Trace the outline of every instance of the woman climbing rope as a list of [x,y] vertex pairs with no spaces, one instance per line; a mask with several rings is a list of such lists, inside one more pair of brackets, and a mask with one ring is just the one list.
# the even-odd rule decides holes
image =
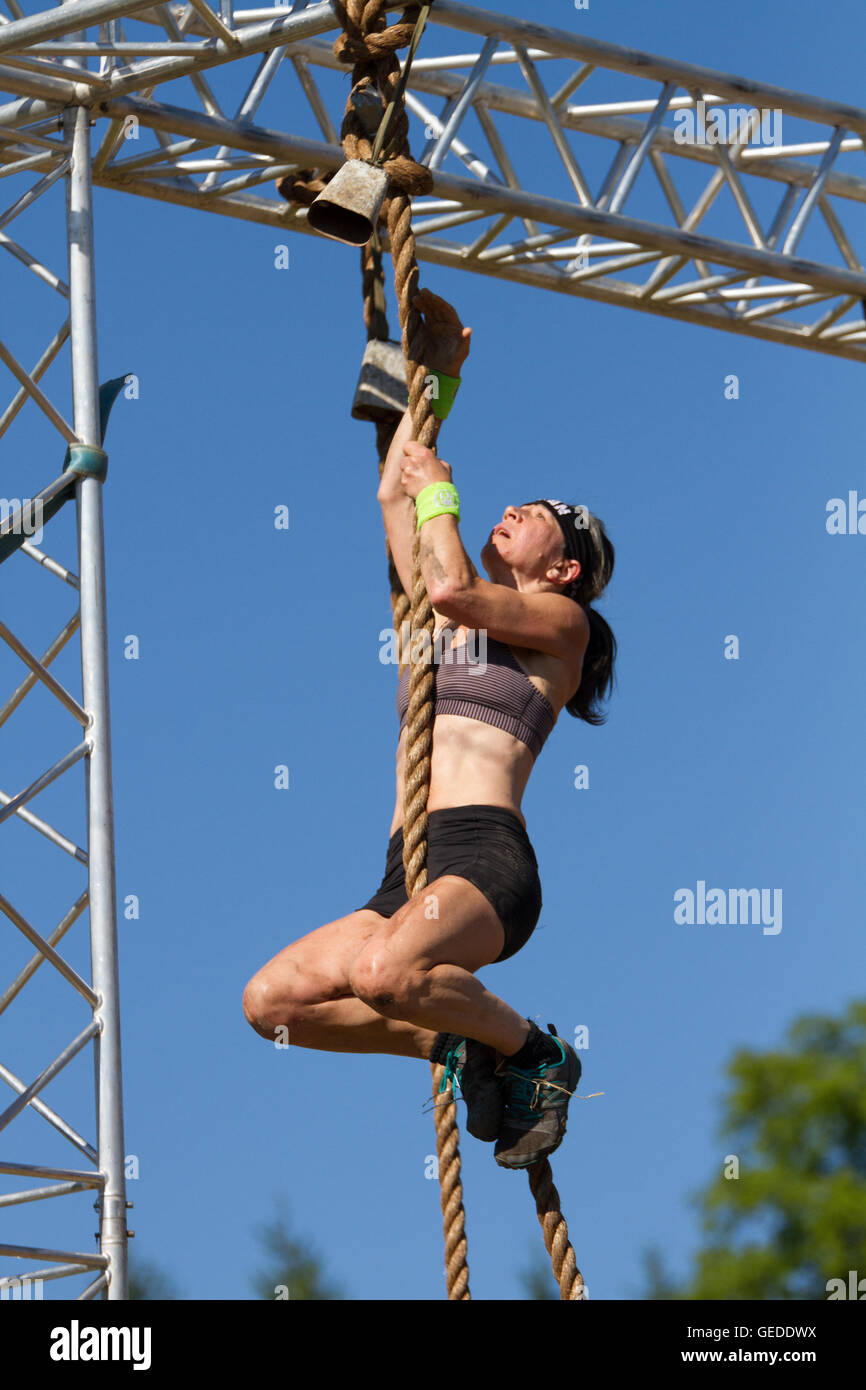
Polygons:
[[[579,1057],[550,1024],[547,1035],[483,986],[474,974],[484,966],[510,958],[527,943],[539,919],[542,901],[537,863],[520,805],[534,762],[562,709],[592,725],[604,722],[597,706],[611,688],[617,643],[606,621],[589,606],[605,589],[614,568],[614,549],[600,521],[584,508],[550,499],[506,507],[480,554],[488,579],[481,578],[462,546],[451,466],[412,439],[408,411],[391,442],[377,493],[393,560],[405,591],[411,594],[413,533],[420,528],[420,564],[436,623],[434,653],[447,646],[434,667],[436,697],[427,835],[428,886],[408,901],[401,855],[409,665],[398,682],[397,793],[384,876],[377,892],[362,907],[315,930],[281,951],[250,980],[244,994],[244,1014],[255,1030],[270,1041],[285,1027],[292,1045],[327,1051],[394,1054],[443,1063],[467,1102],[467,1128],[475,1137],[495,1143],[494,1159],[505,1168],[527,1168],[555,1150],[564,1137],[568,1102],[581,1075]],[[425,290],[414,301],[424,320],[427,370],[458,380],[472,333],[445,301]]]

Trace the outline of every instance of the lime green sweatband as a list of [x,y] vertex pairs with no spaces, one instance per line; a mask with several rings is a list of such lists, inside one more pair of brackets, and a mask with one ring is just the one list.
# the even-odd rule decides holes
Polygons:
[[455,485],[447,480],[426,485],[417,495],[415,499],[418,531],[426,521],[442,514],[452,514],[459,520],[460,515],[458,494]]
[[[427,388],[432,402],[433,415],[438,419],[445,419],[450,411],[462,379],[450,376],[443,372],[428,368],[427,376],[428,380]],[[433,378],[434,382],[432,386],[428,378]]]

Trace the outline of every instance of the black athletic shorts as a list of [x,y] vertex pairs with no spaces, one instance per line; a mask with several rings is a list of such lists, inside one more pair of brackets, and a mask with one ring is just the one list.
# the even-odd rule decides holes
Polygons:
[[[495,910],[505,931],[505,944],[496,961],[508,959],[525,945],[537,924],[543,901],[536,857],[527,833],[517,815],[506,808],[484,804],[472,804],[428,812],[427,882],[445,874],[459,875],[479,887]],[[407,900],[402,860],[403,838],[401,826],[390,837],[384,875],[377,893],[362,905],[390,918]]]

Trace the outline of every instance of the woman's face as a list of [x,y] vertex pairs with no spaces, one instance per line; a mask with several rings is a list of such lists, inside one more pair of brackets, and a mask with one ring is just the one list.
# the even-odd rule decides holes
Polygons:
[[562,540],[557,521],[543,504],[529,504],[506,507],[501,521],[493,528],[481,553],[482,562],[489,575],[494,580],[506,570],[527,579],[543,579],[548,568],[562,556]]

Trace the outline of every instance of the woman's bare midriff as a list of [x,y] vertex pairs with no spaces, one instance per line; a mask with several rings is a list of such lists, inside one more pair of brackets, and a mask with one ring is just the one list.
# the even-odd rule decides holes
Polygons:
[[[535,759],[529,747],[511,734],[481,721],[462,716],[438,714],[434,722],[430,788],[427,811],[474,804],[499,806],[516,814],[525,829],[525,820],[520,809],[522,799]],[[528,676],[550,703],[557,715],[576,690],[580,671],[569,671],[563,662],[544,653],[512,646],[512,651]],[[404,727],[398,743],[396,763],[396,801],[389,836],[403,824],[405,764],[408,728]],[[456,634],[452,646],[458,646],[466,640],[467,628],[445,622],[436,624],[436,634],[450,625]]]

